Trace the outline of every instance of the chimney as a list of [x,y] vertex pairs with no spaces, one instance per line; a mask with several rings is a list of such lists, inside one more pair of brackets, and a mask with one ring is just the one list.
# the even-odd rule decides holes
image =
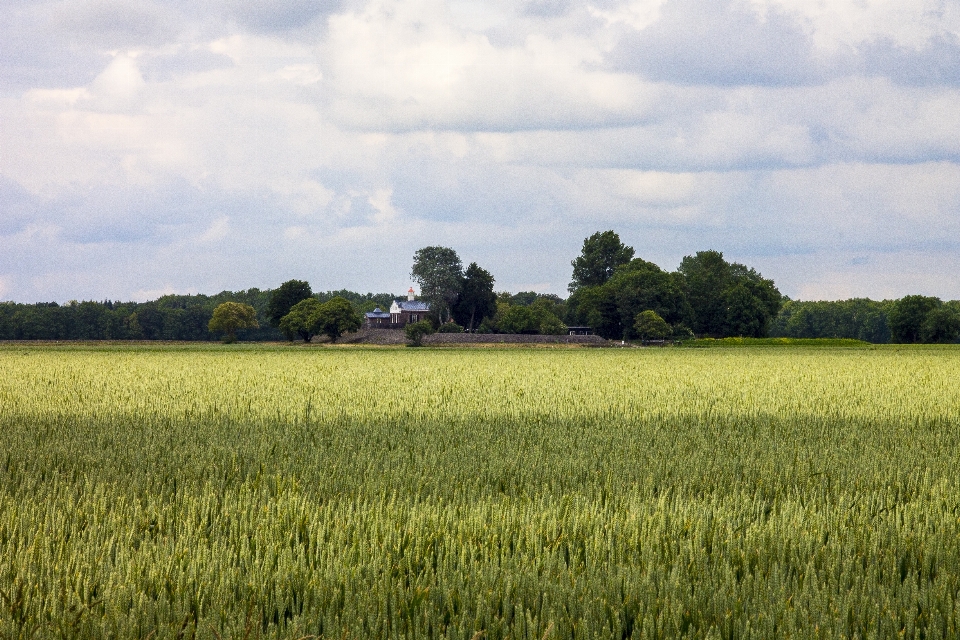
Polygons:
[[408,290],[407,299],[409,301],[414,301],[415,299],[415,293],[413,288],[412,287]]

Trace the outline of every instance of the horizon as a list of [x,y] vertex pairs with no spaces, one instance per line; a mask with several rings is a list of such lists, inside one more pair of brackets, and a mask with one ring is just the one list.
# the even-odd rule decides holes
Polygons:
[[319,0],[279,0],[262,7],[226,0],[70,0],[13,0],[0,32],[5,61],[0,71],[0,300],[27,303],[78,300],[148,301],[166,294],[275,288],[288,279],[307,279],[317,290],[406,291],[413,254],[420,246],[445,245],[494,274],[498,291],[552,293],[566,299],[572,261],[589,234],[611,228],[644,259],[673,272],[683,257],[708,248],[756,269],[793,300],[896,299],[915,294],[960,300],[960,32],[960,8],[934,0],[837,0],[820,6],[801,0],[598,0],[590,5],[561,0]]

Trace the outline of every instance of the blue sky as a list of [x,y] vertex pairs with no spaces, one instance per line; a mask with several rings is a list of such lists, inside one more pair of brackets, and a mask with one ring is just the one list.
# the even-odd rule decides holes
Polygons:
[[696,250],[715,249],[772,277],[786,295],[799,299],[888,298],[914,293],[960,299],[960,3],[934,0],[596,0],[466,1],[236,0],[8,0],[0,40],[0,300],[147,299],[163,294],[274,287],[289,278],[308,279],[316,290],[406,291],[415,249],[440,243],[493,272],[500,290],[564,293],[582,240],[595,231],[613,229],[644,258],[671,270]]

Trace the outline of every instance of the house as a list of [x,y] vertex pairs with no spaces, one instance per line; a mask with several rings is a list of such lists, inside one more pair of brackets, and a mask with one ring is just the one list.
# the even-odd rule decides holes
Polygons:
[[385,312],[377,308],[373,311],[365,314],[364,326],[368,328],[383,328],[400,329],[411,323],[426,319],[430,310],[430,303],[416,300],[415,293],[412,286],[408,291],[407,300],[395,300],[391,306],[389,312]]
[[367,328],[390,328],[390,323],[391,315],[387,312],[383,312],[378,306],[371,312],[367,312],[365,315],[364,326]]

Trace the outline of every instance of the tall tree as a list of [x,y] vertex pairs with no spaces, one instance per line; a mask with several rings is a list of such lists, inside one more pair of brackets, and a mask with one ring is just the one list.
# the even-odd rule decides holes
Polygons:
[[729,284],[731,274],[729,264],[724,260],[721,252],[711,250],[698,252],[693,256],[687,256],[683,258],[678,271],[683,277],[688,301],[692,309],[690,325],[695,333],[717,336],[724,335],[726,326],[726,304],[723,295]]
[[446,247],[431,246],[420,249],[415,253],[411,276],[420,286],[422,297],[431,304],[431,310],[442,323],[450,318],[450,310],[457,300],[464,277],[462,263],[455,250]]
[[267,311],[267,315],[272,326],[279,327],[281,319],[288,314],[296,304],[312,296],[312,291],[308,281],[290,280],[285,282],[277,289],[272,292]]
[[457,300],[453,308],[453,317],[457,323],[466,327],[468,331],[472,331],[484,318],[493,316],[496,311],[496,304],[497,298],[494,292],[494,276],[473,262],[466,269]]
[[699,252],[693,256],[686,256],[682,261],[678,271],[682,277],[691,311],[690,324],[695,333],[719,337],[726,336],[762,337],[768,334],[772,319],[776,317],[783,303],[783,298],[772,280],[765,279],[755,270],[738,263],[726,263],[721,252],[711,250]]
[[897,343],[913,343],[922,342],[924,337],[931,337],[933,332],[928,332],[928,336],[923,336],[923,330],[928,314],[942,306],[942,301],[938,298],[919,295],[908,295],[897,301],[891,308],[888,316],[891,333],[891,341]]
[[629,263],[634,255],[634,249],[623,244],[618,234],[611,230],[601,232],[597,232],[584,240],[581,255],[571,262],[573,269],[572,280],[568,287],[570,292],[574,292],[582,287],[603,285],[612,277],[617,267]]

